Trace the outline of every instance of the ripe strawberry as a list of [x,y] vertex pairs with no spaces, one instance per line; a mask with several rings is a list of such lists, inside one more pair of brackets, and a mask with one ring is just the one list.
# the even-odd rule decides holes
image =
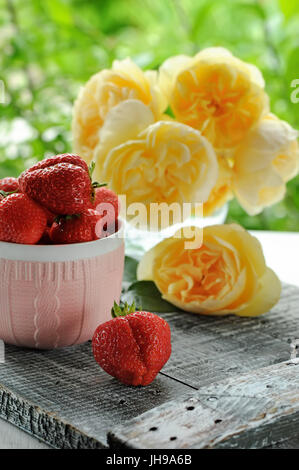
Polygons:
[[95,240],[101,238],[101,227],[100,223],[101,217],[94,209],[86,209],[80,214],[76,214],[72,216],[61,217],[56,221],[53,224],[49,232],[52,242],[57,244],[74,243],[86,242]]
[[45,230],[41,238],[38,243],[40,245],[52,245],[52,241],[50,237],[50,227],[48,226],[46,226]]
[[113,210],[114,219],[117,220],[119,213],[120,209],[120,205],[118,197],[114,192],[105,186],[103,186],[95,189],[95,197],[94,201],[93,206],[94,209],[99,211],[102,209],[99,206],[99,210],[96,208],[100,205],[103,204],[103,208],[105,211],[105,207],[104,204],[109,204],[112,206]]
[[80,212],[91,205],[94,195],[94,189],[87,165],[79,156],[68,154],[62,154],[43,160],[21,174],[19,178],[19,182],[20,190],[35,200],[55,214],[67,214],[72,215]]
[[0,180],[0,190],[9,193],[15,191],[17,191],[19,188],[18,179],[13,177],[7,177]]
[[118,197],[114,192],[107,187],[103,186],[104,187],[97,187],[95,190],[95,198],[92,208],[96,210],[105,218],[105,222],[103,225],[103,229],[107,236],[111,232],[113,233],[116,229],[116,224],[118,217],[120,209],[120,205]]
[[125,384],[137,386],[150,384],[168,360],[171,353],[171,334],[169,325],[164,319],[152,313],[143,311],[135,311],[135,303],[130,306],[127,304],[122,308],[115,303],[112,312],[113,319],[99,326],[95,332],[92,341],[93,354],[97,362],[105,371]]
[[0,240],[2,241],[26,244],[35,244],[39,241],[43,234],[47,223],[47,217],[42,207],[28,197],[26,194],[16,193],[6,197],[0,201]]
[[50,228],[57,217],[57,214],[54,214],[46,208],[44,206],[43,208],[45,213],[47,217],[47,224]]

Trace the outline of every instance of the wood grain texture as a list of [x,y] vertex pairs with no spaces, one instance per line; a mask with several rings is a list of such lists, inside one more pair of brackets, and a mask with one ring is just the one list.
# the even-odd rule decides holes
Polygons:
[[288,362],[278,364],[257,370],[246,375],[232,378],[225,381],[201,388],[198,392],[194,392],[189,398],[172,401],[148,412],[113,430],[109,434],[109,442],[111,447],[150,448],[154,449],[165,448],[257,448],[264,447],[295,436],[298,431],[299,417],[299,360],[296,364]]
[[[52,351],[38,351],[6,346],[6,363],[0,365],[0,416],[54,447],[61,448],[101,448],[107,446],[107,431],[172,400],[182,400],[187,395],[205,387],[213,388],[215,383],[229,379],[238,380],[241,374],[248,374],[252,371],[271,366],[286,360],[290,357],[290,340],[299,337],[299,288],[285,285],[280,303],[268,314],[259,318],[217,317],[207,317],[179,312],[161,314],[171,326],[173,351],[171,358],[162,371],[150,386],[143,388],[125,387],[100,369],[93,359],[90,343]],[[282,436],[276,436],[277,443]],[[173,448],[176,443],[171,441]]]
[[190,388],[161,375],[151,385],[145,388],[126,387],[104,372],[94,361],[90,343],[54,351],[38,351],[10,346],[6,346],[6,363],[0,365],[0,416],[55,448],[106,448],[106,434],[111,425],[122,423],[154,407],[186,392]]
[[180,312],[163,314],[163,318],[170,322],[172,329],[172,337],[174,346],[171,359],[163,369],[164,373],[193,387],[197,388],[231,376],[243,374],[249,371],[287,360],[290,356],[290,342],[295,338],[299,338],[299,290],[296,286],[284,285],[281,300],[268,314],[253,318],[243,318],[235,316],[213,317]]
[[288,439],[284,439],[270,446],[266,447],[268,449],[299,449],[299,434],[296,434]]

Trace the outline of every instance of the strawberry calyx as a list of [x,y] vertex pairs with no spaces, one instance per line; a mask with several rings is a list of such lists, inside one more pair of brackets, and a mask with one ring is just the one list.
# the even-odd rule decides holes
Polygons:
[[93,182],[92,185],[93,188],[98,188],[107,186],[107,183],[103,183]]
[[13,191],[9,192],[3,191],[5,190],[0,190],[0,195],[4,197],[2,198],[5,198],[12,194],[14,194],[18,192],[18,190]]
[[71,220],[76,218],[80,218],[81,216],[81,214],[63,215],[60,214],[55,217],[54,222],[61,224],[62,221]]
[[137,310],[136,307],[135,302],[134,300],[132,304],[128,304],[128,302],[122,303],[119,306],[114,300],[114,305],[111,311],[112,318],[123,317],[129,314],[134,313],[137,311],[141,311],[142,309],[140,306]]
[[104,183],[92,182],[92,177],[95,167],[95,162],[93,161],[89,164],[88,170],[91,183],[92,192],[91,193],[91,202],[94,203],[95,199],[95,189],[98,188],[102,187],[107,186],[107,183]]
[[88,171],[91,182],[92,181],[92,177],[95,167],[95,163],[93,160],[88,167]]

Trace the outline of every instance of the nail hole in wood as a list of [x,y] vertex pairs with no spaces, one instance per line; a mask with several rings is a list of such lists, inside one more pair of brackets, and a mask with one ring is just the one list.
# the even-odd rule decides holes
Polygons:
[[173,441],[177,439],[177,437],[173,436],[174,437],[170,437],[170,441]]
[[217,397],[213,396],[209,397],[208,396],[207,401],[217,401]]
[[222,422],[222,420],[221,419],[217,419],[213,422],[216,424],[218,424]]
[[155,427],[152,427],[148,430],[151,431],[155,431],[159,428]]
[[196,408],[193,406],[188,406],[186,409],[189,411],[193,410]]

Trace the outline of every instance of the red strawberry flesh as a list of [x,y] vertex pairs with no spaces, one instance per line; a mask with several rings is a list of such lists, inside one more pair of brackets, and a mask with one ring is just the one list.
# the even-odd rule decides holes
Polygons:
[[54,156],[40,161],[28,169],[27,172],[31,172],[36,170],[45,168],[56,165],[56,164],[61,163],[69,163],[74,165],[79,166],[83,169],[88,173],[89,171],[88,167],[86,163],[80,156],[72,154],[60,154],[55,156]]
[[113,191],[108,188],[104,186],[105,187],[95,188],[95,199],[93,204],[92,202],[92,208],[96,210],[103,218],[103,232],[107,237],[111,232],[114,233],[117,229],[117,221],[120,210],[120,203],[117,195]]
[[89,242],[100,238],[102,233],[102,228],[100,224],[101,217],[94,209],[86,209],[80,214],[59,218],[59,220],[54,222],[49,232],[52,242],[57,244],[76,243]]
[[75,214],[80,212],[91,205],[92,201],[93,190],[87,165],[80,157],[75,155],[63,154],[43,160],[21,174],[19,178],[19,182],[20,190],[55,214]]
[[47,217],[42,207],[28,197],[27,195],[19,193],[15,193],[4,198],[0,203],[0,240],[3,241],[24,244],[36,244],[41,238],[45,230],[47,222]]
[[18,179],[13,177],[7,177],[0,180],[0,190],[4,191],[5,192],[10,192],[17,191],[19,188]]

